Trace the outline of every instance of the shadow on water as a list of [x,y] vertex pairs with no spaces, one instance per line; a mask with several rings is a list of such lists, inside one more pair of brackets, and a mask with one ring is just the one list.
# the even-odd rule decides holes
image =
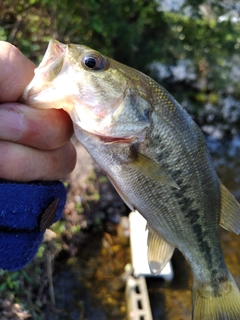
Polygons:
[[106,319],[105,311],[101,306],[99,302],[93,297],[86,286],[84,286],[81,280],[81,272],[77,270],[75,266],[72,267],[68,266],[64,266],[60,272],[60,269],[54,280],[56,307],[54,308],[49,307],[46,311],[46,318],[49,320],[55,320],[56,318],[60,320],[70,319],[90,319],[94,320],[101,319]]
[[96,257],[100,255],[102,234],[96,234],[93,240],[91,238],[91,243],[85,244],[85,248],[81,248],[81,258],[76,258],[74,259],[68,258],[65,264],[62,257],[60,257],[59,261],[55,261],[55,267],[54,286],[56,307],[54,308],[50,306],[46,311],[46,318],[49,320],[55,320],[56,318],[59,320],[90,319],[88,320],[106,319],[106,312],[102,306],[96,294],[99,290],[99,285],[94,276],[97,266],[98,265],[90,261],[95,259]]
[[117,320],[124,320],[126,312],[124,293],[125,286],[124,275],[124,267],[129,262],[130,254],[128,240],[102,232],[87,234],[87,238],[77,254],[74,258],[61,256],[54,262],[55,268],[53,282],[54,282],[55,300],[55,308],[49,304],[45,312],[47,320],[86,320],[106,320],[110,319]]

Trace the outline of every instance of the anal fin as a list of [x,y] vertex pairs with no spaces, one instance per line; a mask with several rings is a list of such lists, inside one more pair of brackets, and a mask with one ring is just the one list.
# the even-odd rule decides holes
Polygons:
[[220,220],[219,224],[224,228],[236,234],[240,234],[240,205],[226,187],[224,187],[221,183],[221,209]]
[[154,274],[160,273],[171,258],[175,247],[170,244],[148,225],[147,224],[148,231],[149,229],[148,240],[148,260],[150,271]]

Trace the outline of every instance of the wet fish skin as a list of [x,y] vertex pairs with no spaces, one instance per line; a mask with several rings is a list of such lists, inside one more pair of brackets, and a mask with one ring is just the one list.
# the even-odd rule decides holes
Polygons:
[[240,294],[224,262],[219,239],[218,228],[219,223],[227,229],[236,233],[240,233],[240,207],[227,190],[220,183],[214,169],[201,131],[186,112],[167,91],[149,77],[100,54],[92,49],[79,45],[64,45],[56,41],[52,41],[42,62],[36,72],[36,76],[23,93],[23,100],[32,107],[43,108],[64,108],[70,115],[74,123],[75,134],[109,178],[123,199],[132,210],[137,210],[148,220],[149,236],[149,259],[150,267],[153,272],[159,272],[171,257],[175,246],[179,249],[190,263],[194,275],[193,296],[193,320],[228,319],[232,320],[240,318]]
[[[130,147],[128,143],[108,144],[80,129],[77,133],[78,138],[108,176],[124,200],[132,210],[137,210],[144,215],[150,226],[172,245],[179,248],[189,261],[195,275],[200,280],[204,280],[214,267],[209,268],[210,264],[214,265],[213,258],[224,265],[218,235],[218,226],[220,207],[220,188],[218,179],[211,165],[209,155],[206,151],[205,143],[200,140],[200,144],[194,146],[199,154],[197,162],[191,150],[191,156],[186,152],[183,161],[179,161],[179,154],[182,154],[183,145],[178,145],[178,141],[165,144],[165,141],[156,145],[156,137],[165,135],[169,137],[171,133],[163,126],[160,130],[152,130],[142,142],[133,142]],[[131,163],[134,158],[132,152],[146,155],[157,163],[161,158],[161,165],[173,178],[181,189],[177,189],[160,183],[149,178],[135,170]],[[205,174],[204,180],[195,175],[197,165]],[[193,162],[193,168],[186,168],[181,164]],[[185,135],[189,127],[180,125]],[[196,197],[196,189],[200,195],[204,193],[204,197]],[[201,261],[201,270],[199,270],[199,261]],[[225,274],[225,267],[220,270]],[[209,210],[213,215],[208,215]],[[201,131],[197,132],[201,137]],[[192,138],[191,144],[195,144]],[[195,136],[197,142],[199,137]]]

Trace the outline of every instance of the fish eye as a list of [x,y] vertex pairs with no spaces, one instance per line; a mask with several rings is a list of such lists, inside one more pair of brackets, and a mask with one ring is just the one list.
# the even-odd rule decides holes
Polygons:
[[99,54],[87,54],[89,55],[85,55],[82,60],[82,63],[85,68],[93,70],[99,70],[103,69],[103,68],[105,64],[105,58],[103,57]]

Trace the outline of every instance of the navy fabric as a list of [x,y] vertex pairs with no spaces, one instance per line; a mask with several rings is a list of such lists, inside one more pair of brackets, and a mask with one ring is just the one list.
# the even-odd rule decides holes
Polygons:
[[52,223],[61,218],[62,212],[66,202],[66,191],[64,186],[61,181],[47,182],[41,182],[19,183],[0,180],[0,268],[11,271],[20,269],[26,265],[35,255],[43,239],[45,229],[44,231],[40,231],[41,218],[45,210],[52,204],[54,200],[59,199],[55,216]]

